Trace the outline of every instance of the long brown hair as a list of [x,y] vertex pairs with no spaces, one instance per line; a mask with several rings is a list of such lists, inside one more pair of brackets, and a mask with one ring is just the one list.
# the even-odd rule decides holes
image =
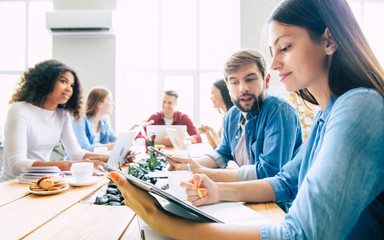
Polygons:
[[[283,24],[299,26],[305,28],[309,33],[310,37],[314,40],[324,33],[327,27],[331,33],[333,38],[337,45],[337,50],[334,52],[329,72],[329,85],[332,93],[339,96],[352,89],[360,87],[372,88],[375,89],[384,97],[384,71],[368,43],[351,10],[348,4],[345,0],[284,0],[274,10],[268,21],[276,21]],[[314,104],[318,104],[316,100],[306,88],[295,92],[307,101]]]
[[106,88],[102,87],[94,87],[89,93],[86,102],[86,106],[85,113],[87,117],[93,117],[97,112],[97,105],[99,102],[103,102],[108,95],[109,94],[111,94],[111,91]]

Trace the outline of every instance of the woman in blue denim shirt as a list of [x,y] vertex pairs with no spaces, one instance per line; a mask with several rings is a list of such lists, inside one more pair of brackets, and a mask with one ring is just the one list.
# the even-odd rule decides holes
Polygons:
[[113,148],[114,143],[116,140],[116,135],[112,130],[108,121],[114,104],[111,91],[103,87],[94,87],[89,93],[87,98],[86,105],[85,113],[86,117],[81,119],[80,121],[76,120],[73,120],[72,125],[79,144],[83,149],[94,152],[95,147],[107,147],[109,151]]
[[[196,174],[193,179],[195,184],[183,182],[189,200],[195,205],[210,204],[218,201],[277,202],[295,200],[284,220],[275,225],[245,226],[232,226],[214,223],[198,223],[175,217],[164,212],[154,198],[130,184],[121,176],[114,172],[110,174],[123,194],[126,205],[132,209],[151,227],[160,234],[178,239],[371,239],[384,239],[384,72],[371,49],[345,0],[284,0],[274,10],[268,22],[268,39],[272,56],[271,68],[276,71],[287,90],[296,92],[304,99],[320,106],[322,110],[317,114],[307,141],[293,160],[287,163],[275,177],[255,181],[232,183],[215,183],[205,176]],[[196,191],[196,184],[201,187],[205,200],[200,199]]]

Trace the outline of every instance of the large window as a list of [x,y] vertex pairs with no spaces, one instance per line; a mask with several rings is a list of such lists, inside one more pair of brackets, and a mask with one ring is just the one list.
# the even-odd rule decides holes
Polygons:
[[383,16],[384,8],[384,0],[347,0],[366,37],[371,47],[382,66],[384,66],[384,44],[383,46],[384,38],[384,32],[380,26],[380,24],[384,22],[384,14]]
[[51,37],[45,27],[45,12],[52,10],[53,5],[51,1],[38,0],[10,1],[4,1],[0,0],[0,28],[2,32],[0,40],[0,74],[0,142],[3,138],[6,115],[9,105],[8,103],[13,92],[16,84],[24,70],[38,62],[50,58],[52,54],[52,45]]
[[206,124],[219,128],[222,121],[218,112],[214,110],[210,100],[210,90],[214,81],[223,77],[223,68],[225,60],[235,51],[240,48],[240,5],[239,0],[147,0],[141,1],[127,0],[118,2],[118,9],[122,15],[121,23],[122,35],[118,42],[118,51],[121,56],[123,72],[123,81],[117,83],[116,102],[116,116],[117,122],[116,126],[118,131],[125,130],[136,121],[147,120],[150,115],[160,110],[163,92],[170,89],[175,90],[179,93],[178,110],[188,114],[196,125]]

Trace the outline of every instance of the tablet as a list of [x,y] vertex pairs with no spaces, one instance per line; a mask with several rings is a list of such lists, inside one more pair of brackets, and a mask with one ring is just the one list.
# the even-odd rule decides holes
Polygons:
[[125,158],[129,151],[131,147],[136,136],[136,132],[134,131],[127,131],[129,132],[120,133],[117,138],[115,142],[107,162],[108,166],[109,165],[116,168],[120,164],[124,162],[125,162]]
[[[169,193],[161,189],[150,183],[141,180],[133,176],[118,170],[110,166],[106,165],[104,169],[109,172],[113,171],[118,173],[125,177],[130,183],[148,192],[148,193],[152,193],[157,195],[168,201],[173,207],[168,208],[164,208],[166,211],[184,218],[193,220],[201,222],[212,222],[223,223],[223,222],[214,217],[191,205],[183,201]],[[172,210],[175,209],[175,211]]]
[[188,126],[184,125],[149,125],[146,127],[147,137],[151,138],[151,137],[154,133],[156,136],[155,140],[155,144],[162,145],[164,145],[168,147],[173,147],[172,143],[165,129],[168,128],[176,129],[184,140]]

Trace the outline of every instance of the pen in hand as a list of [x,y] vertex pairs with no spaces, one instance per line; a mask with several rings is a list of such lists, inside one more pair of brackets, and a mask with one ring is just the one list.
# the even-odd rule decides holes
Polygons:
[[[198,189],[196,189],[200,198],[203,200],[204,200],[203,196],[199,187],[198,185],[197,188]],[[192,169],[190,165],[191,164],[187,164],[188,169],[191,175],[192,180],[193,178],[193,174]]]

